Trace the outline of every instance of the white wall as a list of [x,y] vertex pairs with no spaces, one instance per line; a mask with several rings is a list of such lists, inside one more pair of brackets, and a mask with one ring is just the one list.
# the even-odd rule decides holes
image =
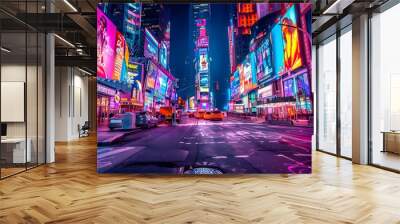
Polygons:
[[88,121],[88,77],[84,76],[84,74],[75,68],[69,67],[56,67],[56,80],[55,87],[56,85],[55,98],[55,127],[56,131],[55,136],[55,141],[68,141],[79,138],[78,125],[83,125],[85,121]]
[[[13,63],[14,64],[3,64],[1,67],[1,81],[7,82],[22,82],[26,83],[26,92],[27,90],[26,105],[22,109],[27,115],[27,120],[23,122],[7,122],[7,138],[25,138],[25,134],[29,140],[30,138],[32,162],[36,162],[36,159],[39,158],[39,163],[44,163],[44,154],[45,142],[44,135],[45,133],[44,128],[45,124],[44,111],[44,83],[42,69],[39,65],[39,67],[29,65]],[[1,110],[10,110],[10,108],[1,108]],[[40,156],[36,156],[38,152]],[[27,83],[26,79],[27,76]]]

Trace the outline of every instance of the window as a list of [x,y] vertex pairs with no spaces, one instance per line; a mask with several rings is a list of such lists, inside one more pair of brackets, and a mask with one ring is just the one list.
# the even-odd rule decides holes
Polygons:
[[370,135],[372,143],[371,147],[371,161],[373,164],[397,170],[400,170],[400,101],[398,97],[400,96],[400,72],[398,52],[400,52],[400,44],[398,40],[398,21],[400,21],[400,4],[399,4],[379,14],[374,15],[371,19],[371,76],[370,83],[371,87],[370,108],[370,118],[371,122],[370,127]]
[[331,153],[336,153],[337,141],[336,104],[337,91],[336,90],[336,78],[337,74],[336,67],[336,36],[333,36],[318,46],[318,83],[317,81],[318,88],[318,126],[318,142],[317,149]]
[[352,156],[352,34],[351,25],[345,30],[343,30],[340,39],[340,155],[349,158],[353,157]]

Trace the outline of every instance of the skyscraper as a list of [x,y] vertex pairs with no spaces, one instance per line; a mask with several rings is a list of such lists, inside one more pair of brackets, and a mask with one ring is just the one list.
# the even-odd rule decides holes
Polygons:
[[210,15],[210,4],[192,4],[191,9],[193,31],[192,36],[194,43],[194,61],[196,81],[195,86],[196,90],[196,94],[197,108],[203,110],[207,110],[212,107],[211,103],[210,94],[210,69],[209,48],[208,23]]

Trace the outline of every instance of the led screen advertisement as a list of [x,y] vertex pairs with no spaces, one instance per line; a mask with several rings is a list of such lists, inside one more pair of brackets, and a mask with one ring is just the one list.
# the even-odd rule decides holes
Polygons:
[[114,69],[115,50],[116,36],[117,28],[107,16],[97,7],[97,76],[101,78],[109,79],[113,79]]
[[294,5],[288,9],[281,22],[282,32],[284,42],[284,61],[285,69],[288,71],[294,70],[298,68],[302,65],[302,60],[300,52],[299,33],[297,27],[296,9]]
[[121,76],[122,69],[125,57],[125,48],[126,48],[124,36],[119,32],[117,32],[116,39],[115,53],[115,57],[114,70],[112,79],[115,80],[120,80]]
[[143,87],[142,83],[143,69],[143,65],[138,63],[133,62],[129,62],[127,66],[127,73],[126,82],[131,85],[132,90],[131,91],[131,97],[133,102],[135,103],[139,103],[139,104],[143,102],[143,93],[142,95]]
[[271,42],[273,54],[273,72],[274,76],[278,77],[283,74],[285,70],[284,63],[284,46],[282,33],[282,29],[280,24],[275,24],[271,31],[271,36],[272,44]]
[[255,60],[255,56],[254,52],[251,52],[246,58],[240,66],[239,73],[242,73],[240,74],[241,82],[241,86],[240,93],[246,93],[256,88],[257,86],[256,69]]
[[260,81],[270,78],[272,75],[273,70],[272,61],[272,52],[270,40],[268,37],[262,41],[260,45],[256,50],[256,54],[257,74],[257,80]]
[[239,72],[240,71],[236,70],[231,78],[231,90],[230,90],[232,98],[236,98],[238,96],[240,89],[239,91],[240,85],[240,81]]
[[[249,38],[241,38],[234,15],[222,4],[220,8],[208,3],[184,5],[178,7],[165,4],[161,7],[155,3],[139,3],[138,10],[125,21],[110,23],[107,17],[102,18],[102,12],[98,13],[98,83],[104,86],[98,89],[98,103],[97,113],[105,116],[97,121],[97,169],[99,173],[178,174],[240,174],[273,173],[296,174],[311,173],[311,139],[313,132],[313,103],[310,65],[303,50],[303,34],[298,38],[300,31],[296,28],[290,29],[306,22],[311,24],[311,18],[305,18],[296,11],[301,8],[292,3],[280,4],[280,10],[275,11],[270,20],[259,20],[255,3],[246,3],[252,11],[249,15],[257,14],[244,28],[252,32],[256,30],[251,24],[268,28],[257,33],[249,33]],[[156,20],[149,26],[146,12],[159,10],[161,15],[168,13],[174,17]],[[126,30],[135,27],[141,30],[137,48],[131,48],[130,43],[134,38]],[[124,3],[118,7],[113,7],[112,14],[128,13]],[[216,13],[227,19],[225,24],[211,19]],[[189,29],[183,29],[176,21],[185,21]],[[120,125],[130,121],[130,129]],[[230,3],[232,9],[238,9],[238,4]],[[179,43],[184,39],[190,44]],[[243,19],[247,12],[241,11]]]
[[208,52],[207,48],[203,48],[199,49],[199,71],[202,72],[207,72],[208,70],[209,65],[208,60]]
[[164,102],[165,100],[166,90],[167,92],[168,79],[167,75],[166,75],[160,70],[158,70],[158,76],[156,80],[154,95],[157,100],[157,102]]
[[154,62],[149,61],[147,72],[146,79],[146,89],[151,90],[153,90],[155,87],[156,81],[158,70],[157,66],[153,63]]
[[200,92],[209,92],[209,78],[207,73],[200,73]]
[[154,62],[158,62],[159,52],[159,44],[158,42],[150,31],[146,28],[145,31],[144,50],[144,56],[147,58],[151,58]]
[[168,53],[167,46],[165,42],[162,42],[161,45],[160,50],[160,54],[159,58],[160,60],[160,64],[166,69],[168,69]]

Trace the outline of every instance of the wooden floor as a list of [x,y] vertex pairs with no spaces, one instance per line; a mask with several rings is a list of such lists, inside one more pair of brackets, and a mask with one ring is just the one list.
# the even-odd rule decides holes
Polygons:
[[87,138],[79,142],[57,145],[57,163],[43,166],[0,181],[0,223],[169,223],[173,224],[182,223],[320,223],[400,223],[400,175],[372,167],[353,165],[348,161],[321,153],[313,154],[313,175],[267,175],[208,177],[116,175],[100,175],[96,173],[96,146],[94,138]]

